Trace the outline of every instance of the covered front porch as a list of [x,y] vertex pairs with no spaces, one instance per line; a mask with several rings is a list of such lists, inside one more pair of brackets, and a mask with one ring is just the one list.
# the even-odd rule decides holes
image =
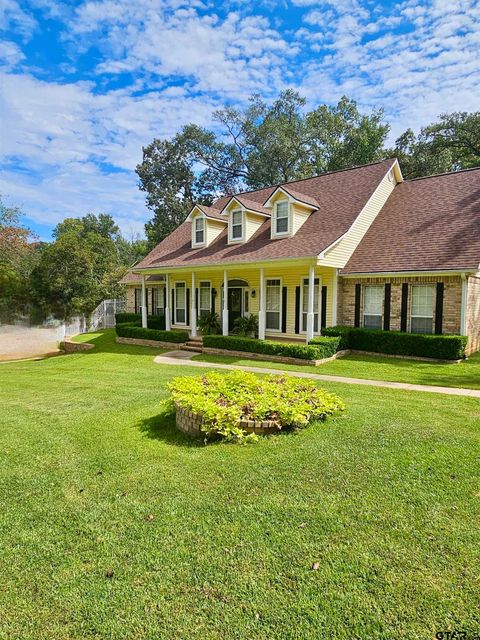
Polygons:
[[212,313],[217,314],[223,335],[228,335],[235,331],[235,322],[238,318],[254,314],[258,319],[258,339],[273,339],[308,342],[316,335],[320,335],[323,327],[336,324],[338,270],[305,261],[274,261],[261,265],[242,264],[184,269],[149,269],[140,271],[141,285],[135,291],[135,309],[132,308],[132,295],[127,300],[128,310],[142,312],[142,326],[146,327],[148,314],[165,315],[165,329],[187,329],[193,339],[199,334],[197,324],[200,316]]

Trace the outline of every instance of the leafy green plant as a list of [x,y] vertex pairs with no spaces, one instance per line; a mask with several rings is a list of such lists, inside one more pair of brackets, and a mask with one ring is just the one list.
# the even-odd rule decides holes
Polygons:
[[258,336],[258,318],[255,314],[250,314],[250,315],[237,318],[234,323],[234,334],[244,337],[250,337],[254,338]]
[[255,353],[296,358],[304,360],[315,360],[330,357],[336,353],[340,341],[338,337],[324,337],[314,344],[305,345],[307,344],[287,343],[256,339],[238,336],[205,336],[203,342],[203,346],[221,349]]
[[[115,315],[116,324],[132,324],[137,326],[141,326],[142,319],[140,313],[132,313],[122,312]],[[147,327],[153,329],[165,330],[166,326],[165,319],[165,315],[148,315],[147,318]]]
[[197,325],[203,335],[212,335],[221,333],[221,327],[219,317],[217,313],[213,312],[209,312],[209,313],[199,316],[197,321]]
[[168,331],[156,329],[144,328],[132,323],[125,323],[123,324],[117,324],[115,329],[118,336],[125,337],[158,341],[162,342],[183,343],[187,341],[189,337],[187,331],[179,330],[172,330]]
[[467,336],[452,335],[418,334],[395,331],[388,331],[340,326],[323,329],[323,334],[331,336],[337,336],[341,338],[341,348],[347,348],[391,355],[400,355],[432,358],[446,360],[455,360],[464,358],[467,341]]
[[272,375],[261,377],[242,371],[234,371],[224,374],[213,372],[206,375],[192,377],[190,376],[174,378],[168,386],[171,394],[170,404],[172,408],[179,406],[202,417],[202,430],[208,436],[219,435],[228,440],[241,441],[248,437],[239,424],[241,420],[270,421],[282,428],[301,428],[313,421],[323,420],[337,412],[345,409],[344,404],[340,398],[317,387],[313,381],[301,379],[286,375]]

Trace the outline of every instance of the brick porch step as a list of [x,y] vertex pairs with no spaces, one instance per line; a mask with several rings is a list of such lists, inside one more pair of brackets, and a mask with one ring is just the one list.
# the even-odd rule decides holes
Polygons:
[[181,350],[191,351],[193,352],[202,353],[202,350],[203,344],[201,339],[198,340],[194,339],[190,339],[186,344],[181,347]]

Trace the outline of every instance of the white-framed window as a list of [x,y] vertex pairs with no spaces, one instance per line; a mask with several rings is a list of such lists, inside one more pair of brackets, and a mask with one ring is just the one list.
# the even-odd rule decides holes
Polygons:
[[175,282],[175,324],[186,324],[186,282]]
[[241,209],[236,209],[231,212],[230,241],[239,241],[243,239],[243,213]]
[[199,298],[198,302],[199,306],[199,316],[208,315],[211,311],[211,281],[200,281],[199,286]]
[[[300,324],[302,333],[307,331],[308,294],[309,282],[309,278],[305,278],[302,280],[301,295],[301,322]],[[319,333],[321,310],[320,279],[315,277],[314,282],[314,333]]]
[[205,242],[205,218],[201,216],[197,216],[194,220],[194,245],[203,245]]
[[410,331],[413,333],[433,333],[434,323],[435,285],[411,285],[411,292],[410,315]]
[[384,290],[384,285],[366,285],[364,289],[363,316],[363,327],[370,329],[382,329]]
[[152,311],[153,315],[164,315],[164,289],[161,287],[153,287],[152,290]]
[[281,200],[275,204],[274,229],[274,235],[284,235],[289,233],[289,214],[290,206],[288,200]]
[[277,278],[272,279],[266,279],[265,286],[266,298],[265,302],[266,314],[266,329],[270,331],[281,331],[282,296],[281,285],[281,279]]

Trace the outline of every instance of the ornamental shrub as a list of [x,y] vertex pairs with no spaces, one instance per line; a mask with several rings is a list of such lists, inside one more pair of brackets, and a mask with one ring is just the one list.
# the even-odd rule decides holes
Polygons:
[[203,341],[203,346],[221,349],[257,353],[267,355],[272,355],[296,358],[306,360],[315,360],[329,357],[335,353],[338,347],[339,340],[335,338],[325,339],[319,343],[306,345],[307,344],[286,343],[236,336],[215,336],[204,336]]
[[[141,326],[142,319],[141,318],[141,314],[129,313],[117,313],[115,316],[116,325],[128,323],[129,324],[133,324],[137,326]],[[147,324],[148,328],[154,329],[165,330],[165,315],[148,315],[147,318]]]
[[188,332],[180,330],[173,330],[169,331],[146,328],[139,327],[137,324],[127,323],[117,325],[115,329],[118,336],[131,338],[144,339],[164,342],[179,343],[184,343],[189,339]]
[[330,327],[323,330],[323,334],[334,335],[341,337],[341,348],[350,348],[356,350],[368,351],[392,355],[399,355],[448,360],[457,360],[465,357],[465,350],[467,343],[467,337],[458,335],[415,334],[396,331],[388,331],[348,327]]
[[168,386],[171,393],[170,404],[173,409],[177,405],[202,417],[202,430],[208,436],[218,434],[229,440],[239,441],[247,437],[239,425],[240,420],[272,421],[280,428],[299,428],[307,426],[310,422],[322,420],[345,408],[341,399],[335,395],[318,388],[312,380],[305,380],[286,375],[271,375],[260,377],[240,370],[226,373],[212,372],[202,376],[174,378]]

